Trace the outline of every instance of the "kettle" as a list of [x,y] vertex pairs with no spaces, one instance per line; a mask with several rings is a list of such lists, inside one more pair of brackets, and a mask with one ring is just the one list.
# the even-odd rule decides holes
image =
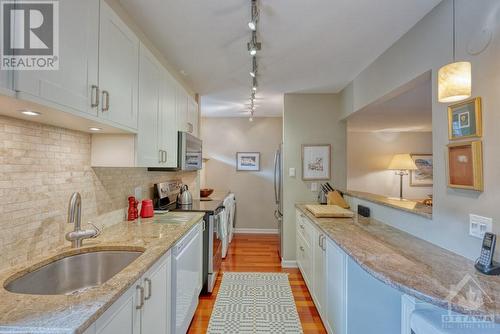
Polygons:
[[180,189],[180,192],[177,197],[177,203],[180,205],[192,205],[192,196],[189,190],[187,185],[182,185]]

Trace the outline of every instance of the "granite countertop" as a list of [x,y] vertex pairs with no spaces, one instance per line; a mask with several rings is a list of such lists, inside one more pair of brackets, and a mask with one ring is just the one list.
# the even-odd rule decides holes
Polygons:
[[[496,322],[500,322],[500,276],[488,276],[475,271],[474,262],[407,233],[372,219],[363,217],[347,218],[316,218],[305,208],[305,204],[297,204],[296,207],[357,263],[366,271],[379,280],[407,294],[440,307],[447,309],[449,298],[452,310],[465,314],[480,314],[487,315],[496,314]],[[477,309],[471,308],[466,297],[470,287],[474,293],[482,293],[484,304]],[[456,287],[461,287],[465,284],[464,288],[455,293]]]
[[[158,223],[158,219],[143,219],[141,223],[133,222],[125,222],[116,224],[106,228],[98,238],[83,240],[83,247],[79,249],[71,249],[69,245],[42,255],[35,261],[4,270],[0,274],[2,285],[0,289],[0,333],[83,333],[110,306],[125,292],[164,254],[203,217],[203,213],[185,212],[173,212],[161,216],[163,223]],[[47,264],[63,257],[68,254],[76,254],[100,250],[144,250],[143,254],[124,269],[104,284],[72,295],[39,295],[17,294],[9,292],[3,288],[7,282],[11,281],[13,276],[18,277],[20,272],[25,273],[35,270],[40,263]],[[187,219],[186,223],[166,223],[169,217],[183,217]]]
[[428,219],[432,219],[432,207],[428,206],[416,201],[412,200],[405,199],[401,200],[397,198],[386,197],[381,195],[358,191],[347,190],[342,192],[346,195],[368,201],[385,206],[404,211],[421,216]]

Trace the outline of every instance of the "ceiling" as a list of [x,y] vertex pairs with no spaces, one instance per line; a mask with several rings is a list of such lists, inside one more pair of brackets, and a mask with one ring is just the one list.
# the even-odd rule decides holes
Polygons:
[[[260,0],[259,39],[262,43],[262,51],[258,54],[259,64],[259,86],[256,116],[281,116],[283,109],[283,94],[299,92],[308,93],[331,93],[340,91],[358,74],[438,4],[442,0],[301,0]],[[201,97],[201,108],[203,116],[249,116],[244,112],[248,107],[251,82],[249,72],[251,60],[245,47],[251,36],[247,25],[250,15],[250,0],[119,0],[123,6],[149,38],[165,56],[172,65],[184,75],[187,82]]]
[[348,118],[348,131],[356,132],[432,132],[432,85],[430,77],[423,81],[412,87],[408,90],[386,101],[368,106],[357,112]]

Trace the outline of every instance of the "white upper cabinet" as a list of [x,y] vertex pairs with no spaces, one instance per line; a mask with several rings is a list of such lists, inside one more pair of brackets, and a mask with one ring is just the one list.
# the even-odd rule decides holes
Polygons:
[[114,123],[125,126],[131,129],[137,129],[138,111],[138,76],[139,54],[139,39],[131,30],[105,2],[101,0],[100,30],[99,49],[99,85],[101,92],[101,103],[99,109],[99,116]]
[[161,107],[159,117],[159,132],[160,136],[159,145],[161,150],[165,152],[165,167],[177,167],[178,161],[177,142],[178,144],[178,126],[176,108],[176,82],[164,68],[162,72],[163,73],[162,86],[160,93],[161,99]]
[[159,132],[160,124],[159,120],[161,100],[161,90],[162,86],[161,75],[161,67],[153,56],[146,48],[141,45],[139,72],[139,122],[137,140],[137,145],[138,149],[137,154],[138,165],[145,167],[157,167],[161,166],[164,160],[159,144]]
[[178,83],[176,86],[176,111],[177,119],[178,131],[189,132],[188,125],[188,95],[182,87]]
[[189,97],[188,102],[188,132],[197,137],[199,136],[199,121],[198,108],[198,104],[193,98]]
[[141,44],[139,76],[139,129],[137,139],[137,151],[138,165],[142,167],[177,167],[177,130],[175,96],[175,83],[168,73],[150,51]]
[[59,70],[23,71],[14,71],[14,88],[18,93],[18,97],[32,101],[75,114],[88,114],[97,116],[97,106],[92,106],[97,100],[97,89],[92,87],[97,87],[98,83],[99,19],[99,0],[65,0],[59,2],[60,20],[59,39]]

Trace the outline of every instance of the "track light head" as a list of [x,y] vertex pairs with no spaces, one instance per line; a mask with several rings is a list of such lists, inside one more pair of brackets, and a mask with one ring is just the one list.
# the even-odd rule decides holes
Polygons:
[[261,50],[261,43],[259,42],[257,42],[257,36],[255,31],[253,31],[252,34],[252,38],[251,40],[247,45],[248,50],[251,56],[254,56],[258,53],[256,52]]
[[257,57],[253,56],[252,61],[252,70],[250,72],[250,76],[254,78],[257,76],[257,63],[256,58]]
[[252,31],[256,31],[257,27],[257,23],[259,18],[259,13],[256,0],[252,0],[251,9],[251,20],[248,24],[248,26]]

